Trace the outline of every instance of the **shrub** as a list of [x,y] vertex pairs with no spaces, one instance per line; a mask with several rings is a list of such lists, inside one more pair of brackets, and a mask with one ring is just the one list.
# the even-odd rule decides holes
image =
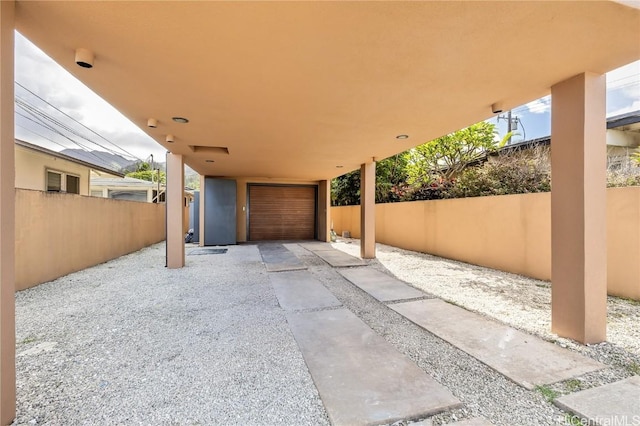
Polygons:
[[467,169],[461,173],[444,195],[448,198],[454,198],[542,192],[550,191],[551,185],[551,176],[549,160],[549,147],[539,147],[531,150],[498,154],[481,166]]
[[621,165],[617,165],[613,167],[609,167],[607,171],[607,187],[617,187],[640,186],[640,164],[637,165],[630,161],[627,161]]

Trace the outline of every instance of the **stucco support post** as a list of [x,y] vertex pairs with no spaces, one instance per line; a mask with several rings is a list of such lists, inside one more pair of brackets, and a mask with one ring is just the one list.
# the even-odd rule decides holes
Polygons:
[[204,248],[205,232],[204,228],[205,220],[205,200],[204,202],[205,196],[205,176],[200,174],[200,188],[199,211],[199,246]]
[[12,423],[16,412],[15,342],[15,304],[14,300],[15,284],[15,191],[14,114],[14,34],[15,24],[14,17],[15,5],[14,1],[0,1],[0,357],[0,422],[5,425]]
[[166,237],[167,251],[167,268],[182,268],[185,264],[184,222],[184,205],[184,169],[183,156],[177,154],[167,153],[167,182],[166,195],[167,213],[166,217],[167,223],[167,233]]
[[331,180],[321,180],[318,185],[318,240],[327,242],[331,241],[331,215],[330,211],[331,203]]
[[361,257],[364,259],[371,259],[375,258],[375,182],[376,164],[374,161],[361,165],[360,186],[361,226]]
[[606,340],[607,285],[606,242],[606,159],[605,76],[597,74],[583,73],[552,86],[552,191],[551,200],[552,222],[552,331],[561,336],[570,338],[583,343],[597,343]]

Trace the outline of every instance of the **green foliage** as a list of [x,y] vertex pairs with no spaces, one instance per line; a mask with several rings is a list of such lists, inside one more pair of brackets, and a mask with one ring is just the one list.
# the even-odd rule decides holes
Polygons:
[[631,158],[639,167],[640,165],[640,148],[637,148],[631,156]]
[[[406,181],[407,177],[406,169],[407,163],[407,156],[403,154],[399,154],[380,161],[376,165],[376,188],[375,193],[376,203],[384,203],[402,201],[407,187]],[[357,170],[338,177],[333,180],[331,185],[332,205],[337,206],[356,205],[360,205],[360,171]]]
[[360,171],[356,170],[333,179],[331,183],[331,191],[332,205],[337,206],[360,205]]
[[[158,171],[148,170],[139,171],[127,173],[126,176],[138,179],[154,182],[158,182]],[[160,170],[160,181],[161,185],[166,183],[166,173]]]
[[192,175],[189,175],[185,176],[185,187],[187,187],[195,190],[199,190],[200,188],[200,176],[196,174]]
[[500,143],[495,140],[496,132],[495,125],[485,122],[481,122],[426,143],[408,151],[409,158],[408,165],[408,182],[413,185],[421,186],[433,182],[433,175],[439,175],[446,179],[450,179],[458,174],[472,163],[476,161],[486,154],[493,152],[499,147]]
[[575,392],[583,389],[583,384],[580,380],[576,379],[570,379],[565,382],[565,386],[569,392]]
[[633,160],[621,165],[618,165],[614,168],[609,168],[607,171],[607,187],[617,187],[640,186],[640,162],[637,166],[634,162],[638,160],[633,159]]
[[548,160],[548,148],[537,148],[532,150],[497,155],[481,166],[468,168],[456,179],[446,193],[446,198],[454,198],[527,193],[548,192],[551,188],[551,181],[550,168]]
[[559,393],[551,388],[547,385],[539,385],[537,386],[536,386],[535,390],[542,394],[542,395],[547,401],[552,402],[553,402],[553,400],[559,396]]
[[402,201],[407,189],[407,167],[408,159],[406,154],[402,153],[377,162],[376,167],[376,203],[385,203]]
[[640,364],[637,363],[633,361],[631,363],[627,365],[627,369],[631,374],[636,375],[640,375]]

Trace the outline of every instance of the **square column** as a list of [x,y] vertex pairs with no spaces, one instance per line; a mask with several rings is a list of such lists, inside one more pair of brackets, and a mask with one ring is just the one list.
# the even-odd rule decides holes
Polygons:
[[205,226],[205,190],[206,178],[204,175],[200,175],[200,189],[199,212],[199,246],[204,248],[204,242],[205,236],[204,232]]
[[319,182],[318,189],[318,240],[329,242],[331,241],[331,219],[330,215],[331,201],[331,184],[329,180],[323,180]]
[[167,153],[167,173],[166,206],[167,212],[166,219],[167,268],[182,268],[185,264],[184,222],[183,206],[184,200],[184,169],[183,156],[177,154]]
[[375,258],[375,184],[376,164],[374,161],[361,165],[360,178],[361,181],[360,188],[361,224],[361,257],[364,259],[371,259]]
[[606,136],[605,97],[606,81],[604,75],[584,73],[552,86],[552,146],[551,150],[552,178],[551,210],[552,218],[552,331],[561,336],[571,338],[584,344],[606,341],[607,290],[606,237]]
[[15,342],[15,305],[14,301],[15,287],[15,167],[14,140],[14,34],[15,24],[14,17],[15,5],[14,1],[0,1],[0,358],[0,423],[9,424],[14,420],[16,409]]

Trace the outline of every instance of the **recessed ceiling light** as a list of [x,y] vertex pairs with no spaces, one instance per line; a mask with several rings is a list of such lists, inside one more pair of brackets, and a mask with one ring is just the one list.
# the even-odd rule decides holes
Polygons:
[[214,160],[208,159],[206,160],[205,161],[205,162],[210,163],[216,162]]
[[409,136],[405,134],[401,134],[396,136],[396,139],[408,139],[409,137]]
[[336,165],[336,168],[342,168],[345,166],[341,165]]
[[175,122],[184,124],[189,122],[190,121],[186,118],[182,117],[172,117],[172,120]]

